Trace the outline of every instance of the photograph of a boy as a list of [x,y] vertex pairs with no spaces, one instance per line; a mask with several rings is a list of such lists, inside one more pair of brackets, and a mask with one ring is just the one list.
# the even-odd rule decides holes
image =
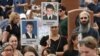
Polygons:
[[25,27],[26,31],[22,36],[22,38],[31,39],[35,39],[36,37],[37,36],[33,33],[34,27],[34,25],[32,21],[28,21],[27,20],[26,25]]
[[57,20],[57,16],[55,15],[54,14],[55,9],[53,5],[52,4],[48,4],[46,7],[46,13],[43,17],[43,20]]

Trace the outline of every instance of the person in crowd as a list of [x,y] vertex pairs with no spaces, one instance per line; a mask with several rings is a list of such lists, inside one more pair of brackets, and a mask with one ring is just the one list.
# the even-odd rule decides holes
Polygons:
[[36,50],[31,46],[25,46],[23,53],[24,53],[24,56],[38,56],[38,54]]
[[23,34],[23,38],[30,39],[32,39],[36,38],[35,34],[33,34],[34,25],[32,21],[27,21],[26,26],[26,33]]
[[92,27],[90,24],[90,14],[86,11],[82,11],[79,15],[79,26],[75,28],[77,29],[74,29],[74,32],[78,32],[80,37],[79,39],[81,40],[83,38],[90,35],[92,36],[99,41],[99,33],[93,28]]
[[84,38],[80,41],[79,40],[79,44],[78,47],[79,45],[79,50],[80,56],[99,56],[97,52],[97,49],[98,45],[96,39],[92,36],[88,36]]
[[8,14],[7,13],[12,10],[13,6],[13,0],[1,0],[1,4],[0,2],[2,9],[3,7],[3,12],[2,10],[4,18],[4,19],[8,18]]
[[4,32],[3,33],[3,37],[2,42],[4,42],[2,43],[7,42],[8,38],[10,34],[13,34],[17,36],[18,42],[20,39],[20,24],[19,26],[20,19],[19,14],[15,12],[12,12],[9,17],[9,23],[7,27],[6,27]]
[[67,24],[68,20],[66,9],[64,6],[60,6],[59,11],[59,27],[60,25],[59,29],[60,27],[59,33],[65,37],[67,37],[67,31],[68,27],[67,29],[68,22]]
[[96,22],[99,28],[98,31],[100,35],[100,25],[99,27],[100,23],[100,5],[98,1],[100,0],[93,0],[93,2],[89,4],[87,5],[89,6],[87,6],[89,10],[93,11],[94,15],[94,22]]
[[43,20],[57,20],[57,16],[53,14],[55,9],[53,5],[52,4],[48,4],[46,7],[46,13],[43,17]]
[[14,53],[13,47],[10,43],[6,42],[8,43],[4,43],[2,47],[2,50],[0,54],[2,55],[0,56],[14,56],[13,52]]
[[76,33],[72,33],[71,37],[69,38],[68,45],[68,49],[64,52],[63,56],[78,56],[79,52],[78,51],[78,34]]
[[46,56],[50,54],[55,54],[56,56],[56,53],[52,48],[48,47],[44,49],[43,48],[42,55],[42,56]]
[[25,13],[24,9],[26,5],[27,7],[28,4],[26,0],[13,0],[14,8],[14,12],[16,12],[20,14],[23,13]]
[[13,46],[14,52],[14,56],[23,56],[21,52],[17,49],[18,45],[18,43],[17,36],[16,36],[12,34],[9,39],[9,43]]
[[67,44],[67,39],[60,35],[59,36],[58,30],[59,30],[58,26],[51,26],[50,29],[50,35],[45,36],[40,40],[40,44],[43,48],[48,47],[50,47],[55,50],[57,56],[58,55],[62,55],[65,48],[66,48]]

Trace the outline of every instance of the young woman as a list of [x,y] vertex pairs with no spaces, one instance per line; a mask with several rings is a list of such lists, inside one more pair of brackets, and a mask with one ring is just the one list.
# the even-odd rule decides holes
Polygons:
[[63,37],[60,35],[59,36],[58,30],[59,30],[58,26],[51,26],[50,29],[51,32],[49,36],[44,36],[40,41],[40,45],[44,48],[48,47],[48,46],[52,48],[52,49],[56,51],[56,55],[62,55],[66,45],[67,45],[67,39]]
[[14,56],[23,56],[21,52],[17,49],[18,45],[18,43],[17,36],[13,35],[11,35],[9,39],[9,43],[13,46],[14,50]]
[[68,42],[68,49],[64,52],[63,56],[78,56],[78,46],[77,48],[78,44],[78,34],[77,33],[73,33],[71,37]]

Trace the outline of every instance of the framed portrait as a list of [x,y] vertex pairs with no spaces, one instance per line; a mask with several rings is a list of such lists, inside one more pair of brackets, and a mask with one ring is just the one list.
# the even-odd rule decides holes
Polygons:
[[58,7],[58,2],[43,2],[41,3],[41,7],[42,11],[41,9],[41,14],[43,21],[43,25],[49,25],[47,26],[57,25],[58,23],[58,9],[59,5]]
[[37,21],[33,20],[21,20],[20,24],[21,22],[21,45],[29,45],[36,44],[38,39],[38,29],[37,24],[38,26]]

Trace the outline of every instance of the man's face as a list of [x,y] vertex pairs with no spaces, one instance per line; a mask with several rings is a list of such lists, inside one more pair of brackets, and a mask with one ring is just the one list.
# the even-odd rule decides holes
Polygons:
[[33,26],[28,24],[26,28],[28,33],[29,31],[31,33],[33,29]]
[[47,15],[52,15],[53,13],[53,9],[49,8],[46,9]]
[[80,51],[80,56],[94,56],[94,53],[97,51],[95,49],[91,49],[87,47],[84,45],[83,44],[80,48],[80,49],[79,53]]
[[89,19],[88,15],[84,14],[80,14],[80,23],[84,26],[88,25],[89,21]]

